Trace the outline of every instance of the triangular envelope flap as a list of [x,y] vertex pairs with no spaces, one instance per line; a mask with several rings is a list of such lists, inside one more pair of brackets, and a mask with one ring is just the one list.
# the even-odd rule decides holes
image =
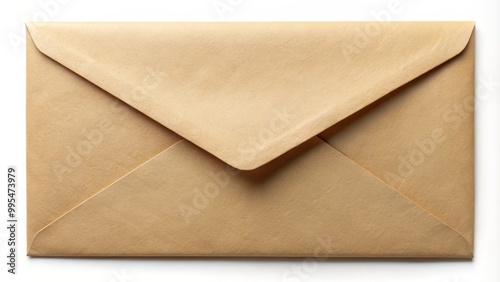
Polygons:
[[27,24],[36,45],[42,52],[143,113],[234,167],[247,170],[259,167],[399,87],[460,53],[467,44],[474,26],[472,22],[394,22],[388,23],[368,22],[260,23],[73,23]]

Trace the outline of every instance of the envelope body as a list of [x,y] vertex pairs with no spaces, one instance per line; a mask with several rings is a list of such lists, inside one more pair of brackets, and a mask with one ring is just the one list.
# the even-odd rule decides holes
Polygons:
[[173,256],[290,257],[386,257],[471,258],[473,254],[473,210],[474,22],[362,22],[259,23],[27,23],[27,146],[28,256]]

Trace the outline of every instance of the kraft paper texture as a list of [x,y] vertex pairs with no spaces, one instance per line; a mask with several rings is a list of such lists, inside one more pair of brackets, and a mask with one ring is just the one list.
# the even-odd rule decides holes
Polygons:
[[473,151],[474,81],[474,22],[364,22],[262,23],[27,23],[27,136],[28,256],[171,256],[344,257],[469,258],[473,256],[473,213],[474,191]]

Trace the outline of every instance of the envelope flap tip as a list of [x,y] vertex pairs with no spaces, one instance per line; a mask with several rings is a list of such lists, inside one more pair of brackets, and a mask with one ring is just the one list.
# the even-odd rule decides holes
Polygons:
[[40,51],[202,148],[234,167],[245,170],[254,169],[272,160],[397,88],[457,55],[466,47],[474,26],[474,22],[340,22],[262,23],[51,23],[47,24],[27,23],[27,27]]

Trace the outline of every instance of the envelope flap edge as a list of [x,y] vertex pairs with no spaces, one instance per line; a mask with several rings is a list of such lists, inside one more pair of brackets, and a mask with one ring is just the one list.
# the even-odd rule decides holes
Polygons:
[[[38,49],[43,53],[232,166],[244,170],[254,169],[272,160],[389,93],[459,54],[468,43],[474,27],[473,22],[437,23],[387,23],[380,26],[380,35],[369,35],[370,23],[366,22],[348,23],[148,23],[55,23],[39,25],[27,22],[28,29]],[[156,87],[149,86],[151,67],[144,66],[174,52],[179,57],[170,59],[169,65],[161,63],[156,75],[166,75],[169,81],[156,83]],[[144,62],[143,71],[132,70],[134,61],[124,57],[139,51],[157,51],[155,55],[140,57],[135,63]],[[204,53],[186,45],[196,41],[213,53]],[[271,66],[255,55],[269,59],[283,74],[266,70]],[[120,43],[125,44],[127,51],[113,51],[112,47]],[[356,45],[355,40],[360,33],[369,42]],[[250,71],[256,72],[256,79],[248,78]],[[199,63],[188,59],[198,55]],[[144,43],[145,38],[150,39],[154,43]],[[250,91],[263,91],[258,96]],[[229,79],[221,78],[221,74],[229,75]],[[246,31],[242,38],[237,36],[242,31]],[[238,45],[237,40],[244,41],[245,45]],[[128,34],[131,38],[119,37]],[[261,88],[259,80],[265,82]],[[409,35],[404,40],[399,37]]]

